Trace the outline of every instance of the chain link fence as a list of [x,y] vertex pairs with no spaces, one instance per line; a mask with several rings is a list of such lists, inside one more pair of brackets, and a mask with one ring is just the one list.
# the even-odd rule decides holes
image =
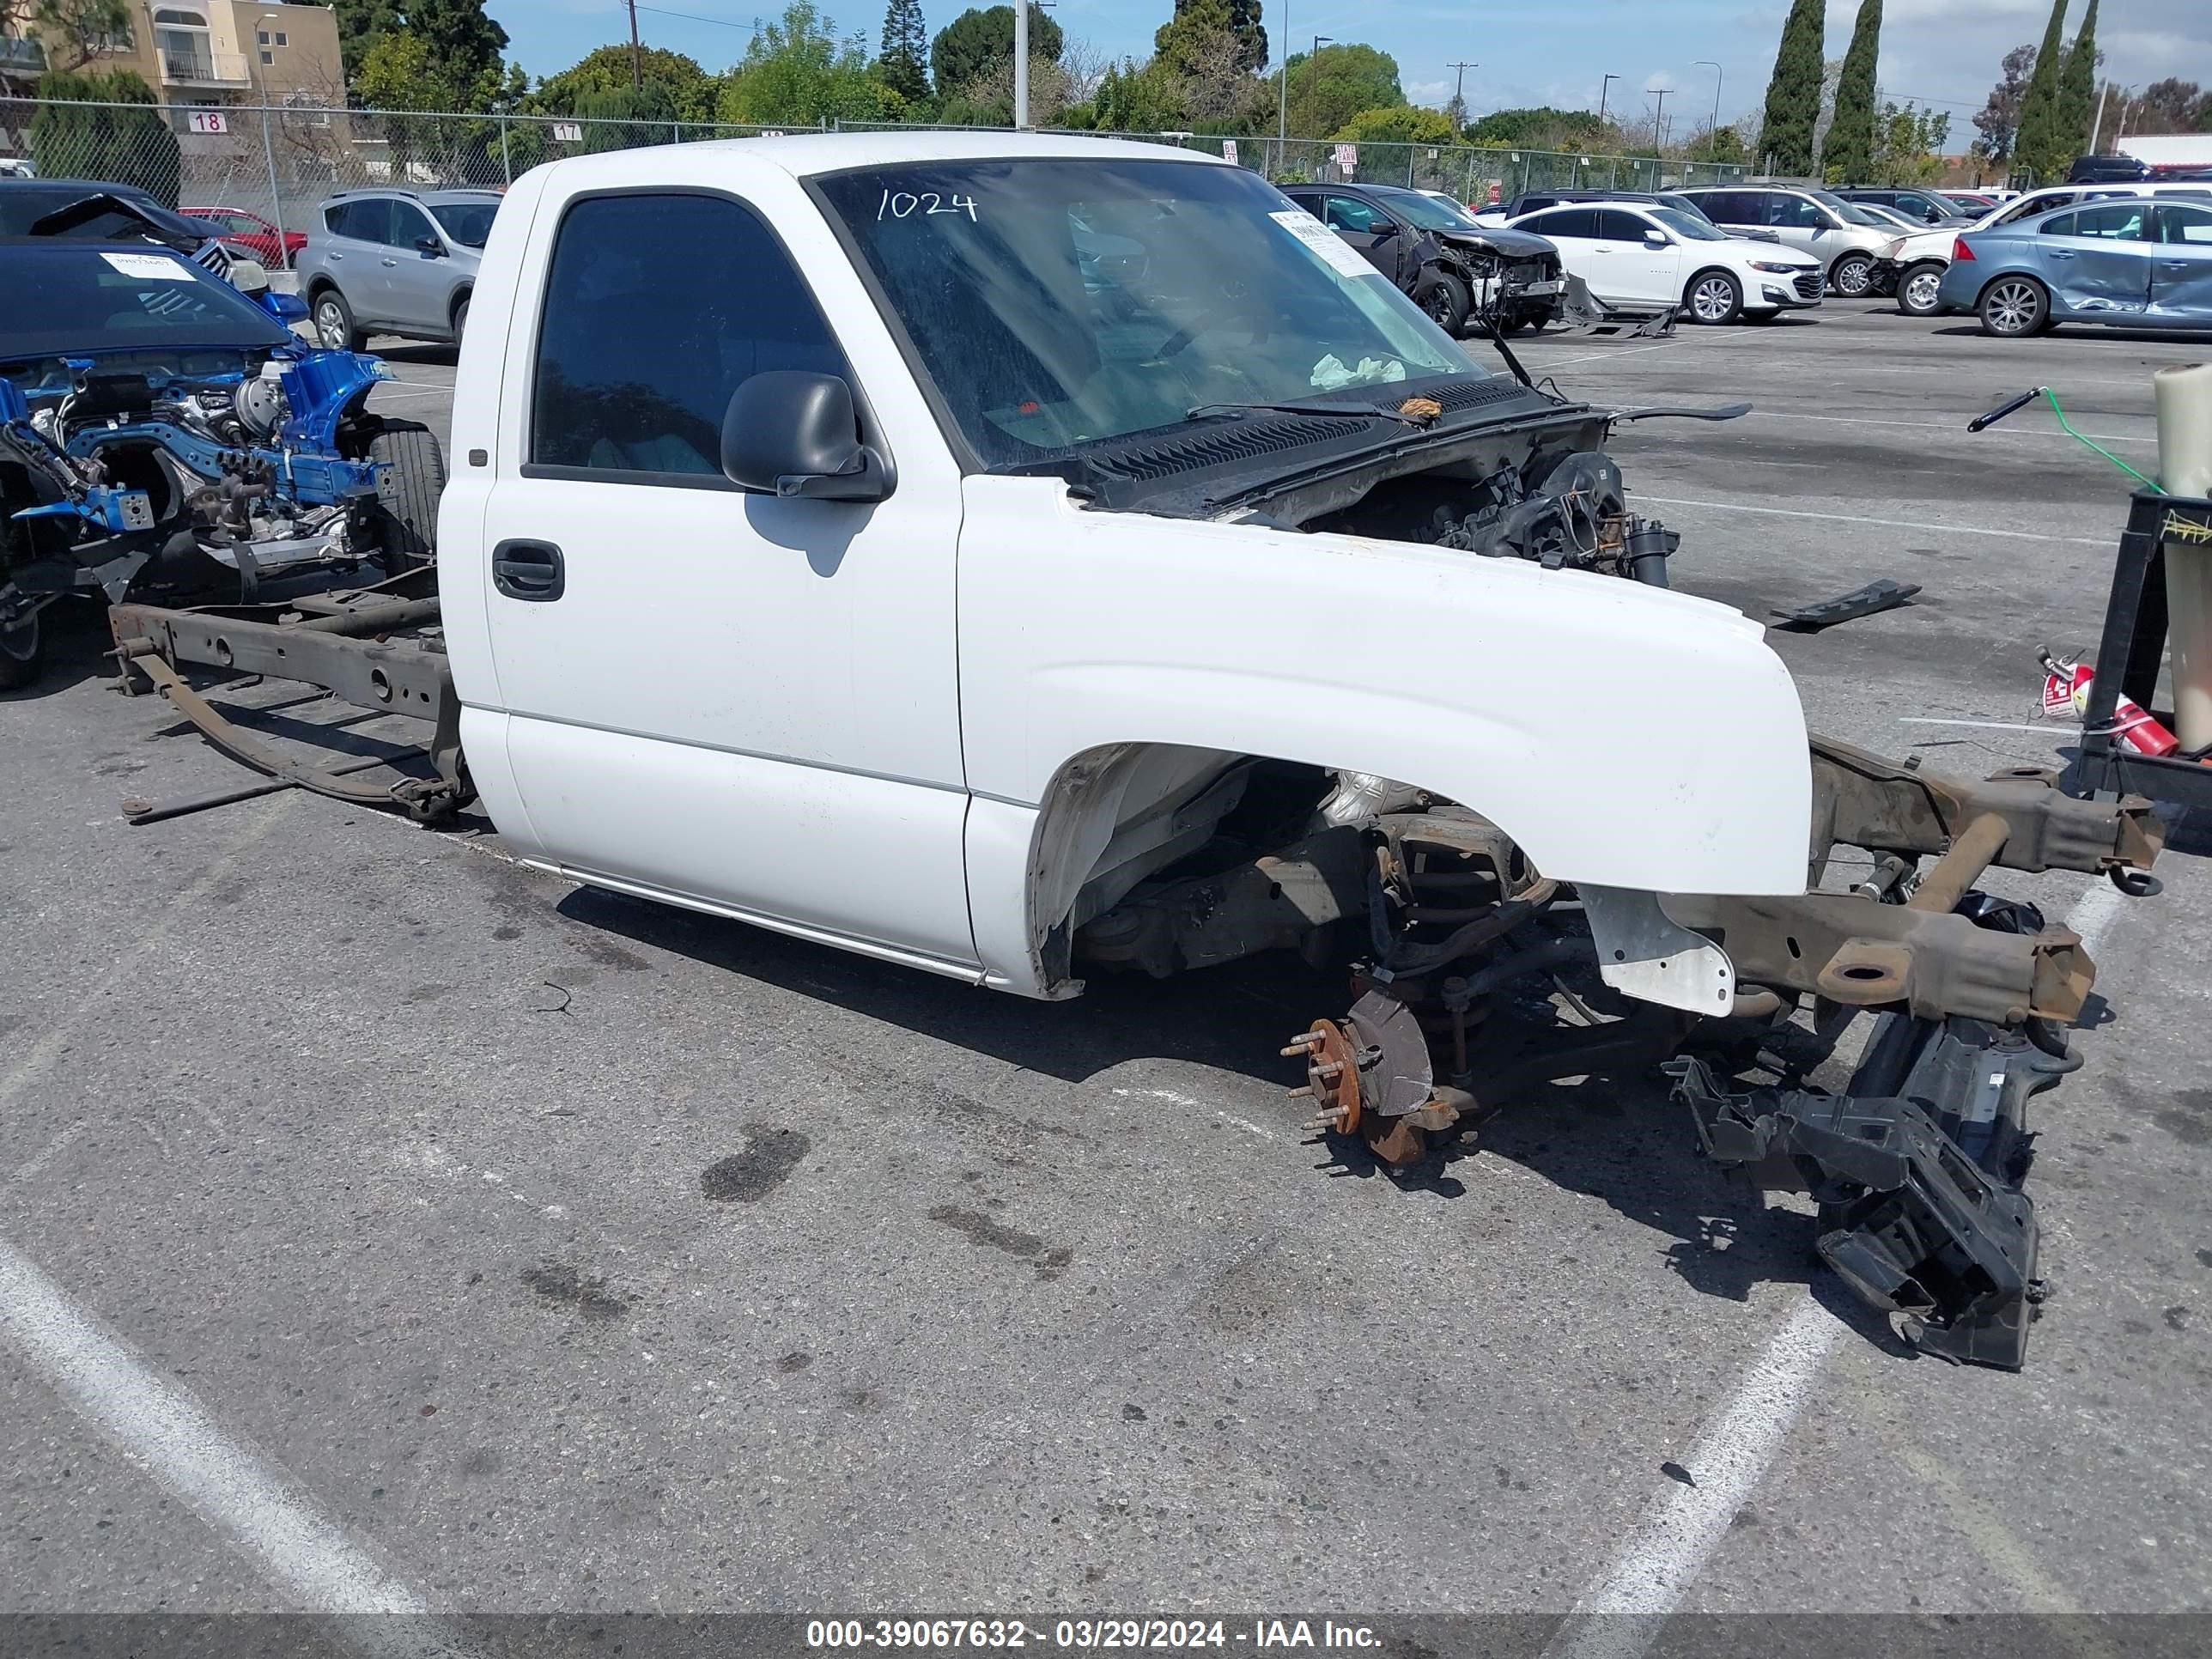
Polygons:
[[[45,177],[91,177],[140,185],[181,207],[240,210],[293,232],[306,231],[320,202],[341,191],[386,184],[416,188],[502,188],[540,161],[598,151],[824,129],[234,105],[210,109],[0,98],[0,163],[27,160]],[[1744,175],[1744,167],[1642,157],[1401,143],[1344,144],[1319,139],[1223,138],[1182,133],[1082,133],[1177,146],[1228,157],[1279,183],[1344,181],[1405,185],[1476,204],[1547,187],[1638,190],[1727,182]],[[836,123],[838,131],[916,130],[912,125]]]
[[87,178],[136,185],[180,207],[243,210],[295,233],[307,230],[319,204],[339,191],[369,186],[502,189],[534,165],[566,156],[601,151],[820,129],[693,123],[613,121],[532,116],[384,112],[290,106],[188,108],[0,98],[0,174],[10,161],[29,161],[41,177]]
[[[1228,158],[1279,183],[1357,182],[1439,191],[1465,203],[1509,202],[1526,190],[1557,188],[1644,191],[1733,182],[1747,175],[1746,166],[1687,161],[1671,158],[1397,143],[1346,143],[1333,140],[1271,137],[1229,138],[1183,132],[1139,133],[1042,129],[1065,136],[1108,137],[1169,145]],[[915,124],[840,122],[839,131],[918,130]]]

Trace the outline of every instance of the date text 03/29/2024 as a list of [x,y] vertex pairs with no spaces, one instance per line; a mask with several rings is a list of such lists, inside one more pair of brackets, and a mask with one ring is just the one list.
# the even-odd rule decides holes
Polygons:
[[823,1650],[889,1649],[927,1651],[1029,1648],[1086,1650],[1148,1650],[1190,1649],[1310,1650],[1361,1650],[1377,1647],[1382,1638],[1368,1626],[1322,1620],[1257,1618],[1238,1622],[1192,1619],[1059,1619],[1049,1623],[1014,1619],[810,1620],[805,1631],[807,1648]]

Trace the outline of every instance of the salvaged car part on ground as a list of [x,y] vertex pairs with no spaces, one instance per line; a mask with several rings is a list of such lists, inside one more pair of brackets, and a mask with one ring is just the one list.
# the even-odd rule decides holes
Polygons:
[[[1039,1000],[1072,998],[1100,972],[1177,973],[1279,949],[1346,973],[1352,1004],[1289,1034],[1323,1126],[1401,1165],[1545,1079],[1635,1073],[1682,1051],[1802,1091],[1813,1056],[1862,1008],[1899,1023],[1911,1054],[1880,1097],[1911,1091],[1942,1134],[1899,1132],[1893,1167],[1843,1160],[1832,1141],[1708,1108],[1717,1156],[1784,1147],[1826,1184],[1846,1273],[1979,1356],[2000,1352],[1979,1279],[1938,1273],[1844,1188],[1940,1194],[1926,1158],[2011,1173],[2025,1085],[2004,1092],[1997,1124],[1924,1029],[2054,1051],[2093,972],[2076,939],[1975,887],[1987,868],[2140,871],[2160,842],[2143,805],[2066,801],[2042,774],[1960,783],[1807,737],[1798,693],[1756,622],[1656,586],[1674,538],[1635,515],[1604,443],[1613,416],[1487,373],[1323,228],[1232,164],[1115,141],[936,133],[750,140],[574,158],[527,174],[496,219],[453,406],[464,466],[443,499],[437,643],[356,635],[422,619],[404,596],[362,595],[337,634],[305,603],[273,613],[122,609],[118,653],[249,765],[282,763],[198,688],[203,675],[271,670],[429,724],[441,763],[423,809],[475,788],[515,858],[561,876]],[[834,345],[793,368],[788,337],[748,339],[753,311],[826,324]],[[1994,1205],[1950,1221],[1975,1257],[2023,1212]],[[361,799],[366,781],[295,764],[294,781]],[[1848,892],[1827,866],[1838,842],[1873,865]],[[673,267],[635,252],[664,243],[700,250]]]
[[443,461],[427,428],[368,413],[368,393],[392,374],[379,359],[306,348],[285,325],[299,304],[288,295],[250,298],[166,252],[147,246],[47,237],[0,242],[0,283],[15,301],[0,325],[0,684],[22,684],[36,671],[42,611],[70,592],[112,602],[128,596],[210,594],[252,600],[264,583],[312,572],[349,571],[372,557],[389,571],[423,563],[431,555]]

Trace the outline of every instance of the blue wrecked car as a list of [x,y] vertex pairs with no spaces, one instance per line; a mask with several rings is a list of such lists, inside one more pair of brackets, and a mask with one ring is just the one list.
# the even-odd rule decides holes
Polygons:
[[436,438],[421,423],[382,417],[365,407],[371,389],[393,375],[378,358],[308,346],[289,326],[305,309],[292,295],[245,292],[173,250],[148,240],[35,234],[0,240],[0,688],[24,685],[37,676],[45,637],[41,613],[67,595],[234,604],[279,596],[286,585],[373,562],[388,577],[434,557],[436,505],[446,472]]

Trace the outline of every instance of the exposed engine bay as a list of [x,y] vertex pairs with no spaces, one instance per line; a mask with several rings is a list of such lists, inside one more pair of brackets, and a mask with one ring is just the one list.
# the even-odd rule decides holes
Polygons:
[[[1113,825],[1056,940],[1061,972],[1172,975],[1282,949],[1345,981],[1346,1004],[1286,1036],[1316,1114],[1309,1127],[1401,1173],[1429,1165],[1519,1097],[1557,1079],[1633,1077],[1662,1066],[1705,1154],[1761,1188],[1811,1193],[1820,1206],[1816,1249],[1862,1298],[1897,1316],[1920,1347],[1953,1359],[2017,1369],[2043,1289],[2033,1203],[2022,1189],[2033,1152],[2027,1103],[2078,1066],[2063,1031],[2080,1014],[2095,973],[2077,937],[1977,885],[1988,868],[2082,870],[2141,894],[2165,833],[2147,801],[2074,801],[2045,772],[2007,773],[1978,783],[1943,778],[1817,738],[1807,891],[1795,899],[1655,896],[1548,880],[1493,823],[1464,807],[1389,780],[1202,751],[1138,750],[1121,758]],[[1832,1092],[1809,1081],[1860,1012],[1876,1022],[1847,1087]],[[1847,888],[1826,878],[1838,848],[1870,857],[1875,872]]]
[[94,585],[111,600],[153,588],[207,589],[233,574],[242,597],[250,599],[261,574],[302,564],[349,562],[366,556],[412,551],[386,521],[378,489],[389,486],[389,463],[371,453],[385,427],[362,411],[368,389],[391,374],[380,362],[350,354],[279,350],[253,361],[182,362],[59,361],[0,382],[0,469],[10,518],[29,535],[31,556],[13,561],[15,582],[29,592]]

